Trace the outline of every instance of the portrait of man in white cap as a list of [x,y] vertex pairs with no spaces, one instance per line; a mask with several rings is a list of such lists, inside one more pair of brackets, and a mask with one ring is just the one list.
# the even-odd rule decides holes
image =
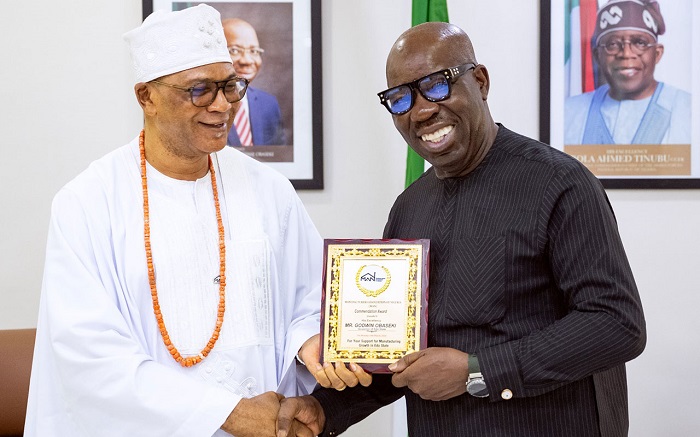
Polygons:
[[[564,144],[691,144],[691,97],[689,93],[657,79],[655,75],[656,66],[662,61],[666,49],[659,39],[667,30],[659,0],[611,0],[598,9],[592,43],[593,58],[598,67],[598,84],[595,90],[567,98],[565,102]],[[665,6],[673,7],[672,2],[666,1]]]
[[[307,369],[317,371],[319,343],[312,341],[319,330],[322,240],[290,182],[283,175],[227,145],[227,136],[249,82],[234,71],[218,11],[205,4],[174,12],[156,11],[124,36],[131,53],[135,77],[134,94],[143,111],[144,128],[130,142],[97,160],[55,194],[52,206],[25,431],[27,437],[134,436],[274,436],[280,398],[309,392],[317,382]],[[298,435],[311,436],[310,431],[299,424]]]

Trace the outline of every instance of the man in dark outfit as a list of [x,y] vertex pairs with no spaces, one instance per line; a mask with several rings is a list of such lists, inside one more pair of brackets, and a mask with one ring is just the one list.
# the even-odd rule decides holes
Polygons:
[[386,72],[389,89],[379,94],[400,133],[415,151],[433,166],[399,196],[391,211],[383,237],[408,239],[429,238],[431,242],[428,348],[409,355],[390,366],[393,375],[375,375],[368,388],[359,385],[343,391],[321,389],[309,396],[284,400],[277,423],[284,432],[292,415],[308,424],[311,429],[329,436],[338,434],[382,406],[406,395],[409,433],[412,437],[477,436],[560,437],[627,436],[628,424],[625,362],[639,356],[646,343],[645,323],[640,298],[619,236],[612,208],[599,181],[575,159],[551,147],[515,133],[492,120],[487,103],[490,81],[486,67],[477,63],[469,37],[455,25],[431,22],[409,29],[395,43],[388,57]]

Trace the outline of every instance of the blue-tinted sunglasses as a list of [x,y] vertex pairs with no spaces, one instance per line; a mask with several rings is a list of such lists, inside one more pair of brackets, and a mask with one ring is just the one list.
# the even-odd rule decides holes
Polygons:
[[415,100],[415,93],[416,89],[427,101],[436,102],[442,101],[450,97],[451,89],[451,84],[459,77],[477,66],[473,63],[468,63],[459,66],[432,73],[409,83],[390,88],[378,94],[381,104],[383,104],[391,114],[398,115],[406,113],[413,107]]

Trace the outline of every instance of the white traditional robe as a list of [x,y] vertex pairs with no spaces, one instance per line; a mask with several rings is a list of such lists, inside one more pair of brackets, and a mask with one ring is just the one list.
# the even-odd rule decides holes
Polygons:
[[[294,357],[303,342],[319,331],[322,241],[290,182],[268,167],[228,147],[212,155],[226,237],[226,308],[221,335],[212,352],[201,364],[185,369],[171,357],[163,342],[153,313],[143,238],[143,206],[137,139],[100,159],[62,189],[53,201],[27,415],[25,435],[42,437],[119,436],[196,436],[229,435],[218,429],[242,397],[250,397],[272,390],[289,396],[303,393],[313,388],[313,378],[301,366],[299,382]],[[196,355],[204,348],[214,329],[218,302],[219,246],[210,175],[196,181],[178,181],[162,175],[149,165],[148,176],[152,251],[160,304],[170,337],[183,356]]]

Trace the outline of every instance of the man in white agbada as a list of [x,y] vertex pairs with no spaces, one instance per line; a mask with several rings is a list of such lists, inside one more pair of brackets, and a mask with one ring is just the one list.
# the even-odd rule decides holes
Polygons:
[[[318,374],[318,342],[322,241],[290,183],[278,173],[226,145],[228,131],[248,82],[236,75],[227,50],[219,13],[209,6],[201,5],[178,12],[156,12],[124,37],[130,46],[136,74],[135,94],[144,112],[144,130],[138,138],[100,159],[62,189],[53,201],[26,423],[26,436],[151,436],[274,435],[279,398],[309,392],[315,381],[304,367],[295,365],[296,353]],[[311,435],[300,424],[299,435]]]

